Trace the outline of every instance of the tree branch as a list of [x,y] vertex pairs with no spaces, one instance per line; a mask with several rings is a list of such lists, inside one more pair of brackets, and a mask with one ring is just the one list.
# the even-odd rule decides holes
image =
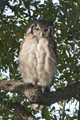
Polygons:
[[20,9],[18,11],[18,7],[17,9],[16,4],[15,6],[11,6],[7,0],[1,0],[0,3],[0,14],[1,16],[3,12],[6,5],[13,11],[11,12],[14,12],[22,15],[23,14],[32,18],[34,17],[29,15],[31,14],[29,14],[24,12]]
[[0,16],[3,12],[6,4],[6,0],[0,0]]
[[16,7],[16,4],[15,6],[11,6],[7,0],[6,4],[12,11],[18,13],[22,15],[22,14],[26,14],[25,15],[30,17],[33,18],[33,16],[31,16],[27,13],[26,13],[19,9],[19,11]]
[[17,93],[25,95],[29,99],[31,103],[37,103],[45,105],[50,105],[56,102],[63,100],[69,99],[76,96],[80,94],[80,82],[74,83],[66,87],[61,88],[53,92],[46,92],[46,91],[43,93],[40,86],[38,87],[32,86],[34,85],[23,83],[25,82],[14,81],[0,80],[0,90],[3,90],[9,92],[17,92]]
[[[24,119],[29,120],[37,120],[33,115],[26,110],[23,106],[18,103],[12,103],[12,106],[14,109],[15,110],[18,112],[19,112],[20,116],[22,116]],[[4,107],[5,106],[7,102],[5,101],[1,98],[0,99],[0,105],[1,103]],[[7,108],[10,108],[10,105],[7,104]]]

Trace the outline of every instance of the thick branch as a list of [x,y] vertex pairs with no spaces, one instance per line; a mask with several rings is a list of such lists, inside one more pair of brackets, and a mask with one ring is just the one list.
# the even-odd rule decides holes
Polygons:
[[74,97],[80,94],[80,82],[74,83],[66,87],[58,89],[57,91],[53,92],[44,92],[43,94],[40,87],[34,87],[33,85],[24,83],[25,82],[14,81],[0,80],[0,90],[4,90],[8,92],[18,92],[16,93],[22,94],[29,98],[30,102],[33,103],[37,103],[46,105],[50,105],[56,102],[63,100],[70,99],[72,97]]

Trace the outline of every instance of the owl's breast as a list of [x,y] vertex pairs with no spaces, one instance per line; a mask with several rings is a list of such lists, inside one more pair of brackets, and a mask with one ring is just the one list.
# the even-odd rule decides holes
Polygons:
[[36,68],[38,73],[38,77],[40,81],[39,82],[40,85],[45,86],[50,86],[52,83],[54,75],[56,71],[56,62],[54,58],[55,58],[55,56],[54,52],[52,48],[54,48],[49,44],[49,40],[46,38],[41,38],[39,41],[38,45],[37,43],[36,54],[37,64]]
[[[20,62],[21,60],[23,65],[24,63],[23,72],[24,70],[24,75],[21,76],[25,76],[25,77],[24,81],[28,82],[30,81],[34,83],[37,82],[37,84],[38,84],[45,87],[48,86],[50,86],[52,83],[54,75],[56,70],[56,66],[55,64],[56,62],[54,58],[55,56],[54,52],[51,46],[50,44],[49,46],[49,42],[47,38],[43,38],[39,39],[39,40],[35,38],[36,39],[34,39],[31,41],[26,41],[23,45],[22,51],[21,52],[19,56]],[[31,79],[28,81],[26,80]]]

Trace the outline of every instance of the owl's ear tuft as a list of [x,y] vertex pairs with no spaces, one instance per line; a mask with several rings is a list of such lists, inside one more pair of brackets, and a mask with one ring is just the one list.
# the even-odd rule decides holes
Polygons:
[[37,19],[35,18],[34,17],[31,23],[30,27],[32,27],[36,26],[36,23]]

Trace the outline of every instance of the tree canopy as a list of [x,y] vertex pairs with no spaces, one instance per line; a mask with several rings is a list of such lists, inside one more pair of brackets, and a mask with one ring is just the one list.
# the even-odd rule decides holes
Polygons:
[[[5,120],[7,119],[16,120],[20,119],[21,120],[25,119],[32,120],[42,119],[49,120],[67,120],[80,119],[80,97],[79,93],[80,87],[80,1],[78,0],[59,0],[55,4],[53,0],[46,0],[42,1],[38,0],[0,0],[0,91],[0,114],[1,118]],[[39,102],[45,105],[43,109],[40,111],[36,111],[32,110],[30,106],[30,102],[27,98],[27,97],[31,100],[28,95],[28,91],[26,95],[24,90],[27,85],[24,86],[24,84],[22,81],[22,77],[21,77],[18,65],[18,59],[20,43],[24,37],[25,34],[28,26],[32,20],[34,18],[39,18],[44,19],[48,21],[53,21],[54,33],[54,37],[57,44],[58,59],[57,70],[54,83],[51,89],[51,92],[47,93],[44,94],[43,101],[42,99],[34,101],[35,102]],[[68,104],[71,100],[71,104],[74,103],[75,99],[76,100],[75,107],[75,109],[72,115],[70,115],[70,107],[69,109],[65,109],[66,104]],[[58,114],[57,115],[57,110],[55,106],[51,103],[55,103],[56,101],[59,106]],[[46,97],[48,98],[48,94],[51,98],[47,100],[49,102],[48,103],[45,101]],[[76,105],[78,103],[79,103],[79,107],[77,110]],[[37,90],[36,94],[40,92],[38,91]],[[52,99],[53,95],[55,99]],[[40,94],[42,96],[43,96],[41,92]],[[50,102],[48,100],[49,100],[53,100]],[[31,89],[31,85],[30,88],[28,89]],[[35,88],[34,91],[36,91]],[[19,85],[18,87],[16,86]],[[33,86],[32,89],[33,91]]]

